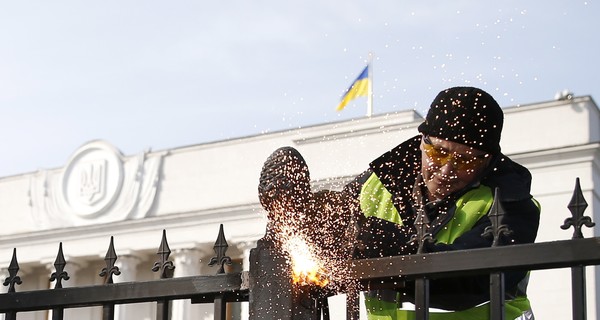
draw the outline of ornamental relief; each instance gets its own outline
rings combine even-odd
[[[111,145],[103,141],[92,141],[82,146],[73,154],[64,168],[60,170],[43,170],[34,175],[30,180],[29,199],[31,218],[39,228],[44,229],[105,223],[146,217],[154,202],[159,184],[163,154],[144,152],[132,157],[123,157],[120,152]]]

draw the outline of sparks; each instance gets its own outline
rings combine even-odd
[[[294,284],[307,285],[316,285],[324,288],[329,282],[324,266],[319,260],[316,255],[315,248],[299,236],[291,236],[283,242],[284,250],[289,254],[292,272],[292,279]]]

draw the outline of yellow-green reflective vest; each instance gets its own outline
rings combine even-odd
[[[454,214],[452,218],[434,237],[437,243],[452,244],[454,240],[473,227],[479,219],[487,214],[493,202],[492,190],[486,186],[481,185],[467,192],[457,200]],[[391,194],[385,187],[374,172],[363,185],[359,197],[361,210],[366,217],[373,216],[402,225],[402,220],[393,203]],[[365,295],[365,303],[369,320],[405,320],[416,319],[415,311],[398,309],[398,296],[385,298],[375,295]],[[463,311],[435,312],[430,312],[429,320],[482,320],[489,319],[489,303],[483,304]],[[505,302],[505,320],[511,320],[516,319],[531,309],[529,300],[524,296],[520,296]]]

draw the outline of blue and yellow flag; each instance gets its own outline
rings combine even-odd
[[[368,96],[369,78],[368,73],[369,75],[369,65],[367,65],[361,73],[347,90],[342,97],[341,101],[336,110],[339,111],[343,110],[346,105],[352,100],[358,97],[363,96]]]

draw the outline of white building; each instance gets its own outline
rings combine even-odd
[[[301,152],[308,163],[315,188],[335,188],[367,168],[369,162],[402,141],[417,134],[417,127],[424,119],[413,110],[314,126],[299,129],[134,155],[123,155],[106,141],[93,141],[81,146],[63,167],[0,178],[0,266],[4,281],[13,251],[16,247],[22,282],[17,291],[53,287],[49,282],[60,241],[68,264],[66,268],[72,279],[62,283],[66,286],[98,284],[103,280],[97,275],[103,267],[110,236],[114,236],[121,276],[115,277],[115,282],[152,279],[159,276],[149,271],[156,260],[163,228],[167,230],[167,236],[176,268],[175,276],[214,274],[217,270],[205,266],[214,254],[212,247],[217,237],[219,224],[223,224],[229,247],[228,254],[246,269],[249,251],[264,233],[266,222],[257,197],[258,178],[263,163],[270,153],[281,146],[293,146]],[[570,213],[567,208],[577,177],[581,178],[581,186],[589,206],[585,214],[600,222],[600,111],[590,96],[505,108],[505,127],[501,144],[504,153],[529,168],[533,175],[532,193],[542,205],[542,219],[538,241],[571,239],[572,230],[564,231],[559,228]],[[570,270],[533,271],[529,292],[538,319],[570,319]],[[186,302],[175,302],[173,319],[212,319],[212,306],[191,306]],[[600,275],[588,267],[588,318],[599,318]],[[151,304],[138,304],[120,307],[117,312],[119,319],[151,319],[155,306]],[[100,319],[101,308],[67,310],[78,319]],[[47,312],[33,312],[20,315],[20,319],[47,319]],[[232,309],[233,318],[244,318],[246,306]],[[342,318],[344,311],[332,306],[332,319]],[[599,233],[584,227],[585,236],[590,237]]]

